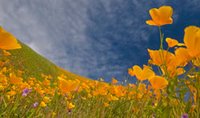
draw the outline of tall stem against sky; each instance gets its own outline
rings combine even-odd
[[[163,37],[164,39],[162,32],[161,27],[157,27],[159,28],[160,38],[160,49],[163,50]]]

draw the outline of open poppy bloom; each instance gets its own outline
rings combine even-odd
[[[166,38],[166,41],[168,45],[168,47],[172,48],[173,47],[179,44],[180,43],[176,40],[171,38]]]
[[[169,52],[166,50],[154,50],[148,49],[148,50],[151,60],[150,60],[152,64],[159,66],[164,65],[170,65],[170,64],[175,57],[173,53]]]
[[[59,83],[59,88],[63,94],[68,94],[73,91],[74,91],[78,88],[79,84],[80,83],[75,82],[77,81],[67,80],[61,77],[58,77]]]
[[[168,84],[168,81],[163,77],[159,76],[155,76],[149,79],[149,80],[151,84],[154,89],[161,89],[165,88]]]
[[[129,69],[129,74],[132,76],[136,76],[137,79],[142,81],[147,79],[155,75],[156,74],[152,71],[154,70],[151,70],[151,68],[145,65],[144,65],[142,70],[138,65],[137,65],[133,66],[133,67]]]
[[[188,52],[191,57],[199,57],[200,55],[200,28],[195,26],[189,26],[187,27],[186,27],[184,31],[185,31],[184,40],[185,45],[187,48]]]
[[[173,22],[172,16],[173,12],[173,11],[172,7],[168,6],[161,6],[161,7],[157,9],[158,8],[153,8],[149,10],[150,15],[152,19],[153,20],[148,20],[145,22],[149,25],[158,26],[160,26],[168,24],[172,24]]]
[[[18,43],[16,38],[11,34],[5,30],[1,27],[0,28],[0,49],[8,50],[17,49],[21,48],[20,44]]]
[[[188,52],[186,48],[180,47],[181,48],[177,48],[175,51],[175,55],[176,59],[175,57],[176,63],[176,65],[180,66],[184,66],[188,63],[191,58],[191,57]]]

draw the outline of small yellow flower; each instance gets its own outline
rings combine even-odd
[[[0,83],[0,91],[3,91],[4,89],[4,85],[3,87]]]
[[[195,58],[197,59],[192,60],[193,65],[198,66],[196,67],[200,67],[200,58]]]
[[[107,107],[110,105],[106,102],[104,102],[104,106]]]
[[[87,97],[90,98],[92,98],[92,95],[89,93]]]
[[[157,9],[158,8],[153,8],[149,10],[150,15],[152,19],[153,20],[148,20],[145,22],[149,25],[158,26],[160,26],[168,24],[172,24],[173,22],[172,16],[173,12],[173,10],[171,6],[161,6],[161,7]]]
[[[46,107],[47,106],[45,102],[43,100],[40,104],[41,107]]]
[[[7,94],[10,96],[12,96],[16,95],[16,92],[11,90],[11,92],[10,90]]]
[[[11,53],[5,50],[3,50],[3,55],[6,56],[10,56],[11,54]]]
[[[76,107],[75,106],[73,103],[69,102],[67,102],[67,107],[68,109],[72,109]]]
[[[130,84],[129,82],[128,86],[131,88],[136,88],[136,85],[134,84]]]
[[[10,95],[6,95],[7,99],[10,100],[11,98],[11,96]]]
[[[119,100],[119,98],[113,95],[109,95],[107,96],[109,101],[115,101]]]
[[[82,100],[86,100],[86,97],[81,97]]]
[[[139,92],[145,92],[146,90],[146,84],[142,83],[141,82],[138,86],[138,87]]]
[[[50,81],[49,80],[45,78],[43,82],[44,87],[45,86],[49,86],[50,85]]]
[[[56,114],[55,112],[52,112],[52,115],[53,117],[57,115]]]
[[[117,82],[119,81],[114,78],[112,78],[112,82],[110,83],[115,84],[119,83]]]
[[[46,96],[43,98],[44,103],[45,102],[46,103],[50,102],[50,98]]]

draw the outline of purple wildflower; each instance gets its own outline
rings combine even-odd
[[[29,92],[30,94],[31,90],[32,89],[25,88],[22,93],[22,96],[27,96]]]
[[[39,103],[37,102],[36,101],[33,105],[34,109],[35,108],[37,107]]]
[[[187,113],[185,113],[180,117],[183,118],[189,118]]]

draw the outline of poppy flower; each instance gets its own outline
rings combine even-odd
[[[79,83],[75,81],[71,80],[67,80],[61,77],[58,77],[59,83],[59,88],[63,94],[65,94],[69,93],[73,91],[77,91],[76,90],[79,85]]]
[[[173,53],[169,52],[166,50],[154,50],[148,49],[148,53],[149,53],[151,59],[150,62],[155,65],[160,66],[165,64],[166,65],[170,65],[174,59],[175,57],[175,55]]]
[[[24,81],[23,80],[21,77],[17,77],[15,74],[11,73],[10,74],[10,83],[13,84],[20,84]]]
[[[175,57],[176,65],[179,66],[185,66],[191,58],[186,48],[185,48],[179,47],[181,48],[177,48],[175,51],[175,56],[176,58]]]
[[[145,22],[149,25],[158,26],[160,26],[168,24],[172,24],[173,22],[172,16],[173,12],[173,8],[170,6],[161,6],[161,7],[157,9],[158,8],[153,8],[149,10],[149,13],[152,19],[153,20],[148,20]]]
[[[176,40],[171,38],[166,38],[166,41],[168,45],[168,47],[172,48],[173,47],[177,45],[178,44],[180,43]]]
[[[149,79],[149,80],[152,86],[152,88],[157,89],[161,89],[165,88],[168,84],[168,81],[163,77],[159,76],[155,76]]]
[[[109,103],[105,102],[103,103],[105,107],[108,107],[109,105]]]
[[[137,79],[142,81],[147,79],[150,78],[150,77],[155,75],[156,74],[152,71],[154,70],[151,70],[151,68],[145,65],[144,65],[142,70],[138,65],[137,65],[133,66],[133,67],[129,69],[129,72],[131,76],[135,75]],[[133,73],[135,74],[132,74]]]
[[[185,31],[184,37],[184,41],[185,45],[187,48],[188,52],[191,57],[199,57],[200,55],[200,45],[199,47],[200,43],[200,28],[195,26],[189,26],[187,27],[186,27],[184,31]]]
[[[132,68],[129,68],[128,70],[128,74],[131,76],[135,76],[135,74]]]
[[[21,48],[20,44],[18,43],[16,38],[11,34],[5,30],[1,27],[0,28],[0,49],[8,50],[17,49]]]
[[[113,77],[111,83],[113,84],[117,84],[118,82],[118,80],[114,78]]]

